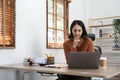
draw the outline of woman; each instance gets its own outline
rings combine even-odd
[[[71,25],[70,28],[69,40],[65,41],[63,45],[64,49],[65,56],[66,58],[67,63],[68,61],[68,55],[67,57],[69,51],[70,53],[71,51],[74,52],[94,52],[94,49],[92,40],[89,38],[88,39],[88,35],[86,31],[85,26],[83,22],[79,20],[74,20]],[[58,80],[91,80],[91,77],[87,77],[77,76],[65,75],[59,74],[58,76]]]

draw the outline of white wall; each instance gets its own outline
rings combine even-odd
[[[82,2],[84,1],[81,0],[72,0],[72,1],[69,5],[69,27],[70,25],[72,22],[72,21],[76,19],[81,20],[83,19],[83,12],[82,14],[83,10],[83,6]]]
[[[45,22],[45,12],[43,11],[42,10],[41,6],[45,6],[44,1],[45,0],[41,0],[41,2],[38,0],[16,0],[16,48],[14,49],[1,49],[0,52],[0,64],[5,64],[18,62],[22,62],[23,58],[26,57],[30,56],[34,56],[38,54],[40,54],[40,49],[41,45],[40,44],[42,43],[41,32],[41,28],[42,26],[45,32],[45,26],[46,26],[44,22]],[[41,16],[44,16],[44,19],[43,17],[41,21]],[[43,10],[45,10],[44,8]]]
[[[46,49],[46,0],[16,0],[16,48],[14,49],[0,49],[0,65],[14,63],[22,62],[25,56],[26,57],[31,57],[44,56],[44,53],[54,53],[56,56],[56,62],[63,63],[65,63],[64,52],[63,54],[63,49]],[[120,14],[120,10],[119,12],[120,7],[119,2],[120,4],[120,0],[90,0],[90,3],[89,0],[72,0],[72,3],[70,3],[69,8],[69,26],[74,19],[79,19],[84,20],[87,28],[87,18],[90,17],[100,17],[118,15]],[[8,80],[4,75],[0,77],[0,80]],[[9,79],[13,80],[13,77],[9,78]],[[2,71],[0,71],[0,75],[2,74]],[[7,71],[6,74],[8,73]],[[12,73],[11,76],[13,75]]]
[[[48,52],[48,53],[52,53],[59,54],[59,56],[63,56],[62,53],[63,55],[63,50],[59,49],[61,50],[55,49],[46,49],[46,0],[16,0],[16,48],[14,49],[0,49],[0,65],[3,64],[7,64],[11,63],[22,62],[25,56],[26,57],[35,57],[40,56],[45,53]]]
[[[89,5],[90,3],[89,7],[90,11],[89,9],[89,15],[92,19],[93,16],[94,18],[99,17],[103,17],[116,16],[120,16],[120,9],[119,11],[120,7],[120,4],[119,6],[120,0],[90,0]]]

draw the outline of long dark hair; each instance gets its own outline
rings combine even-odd
[[[71,25],[70,28],[70,33],[68,37],[69,39],[73,39],[74,36],[73,35],[72,31],[73,27],[77,24],[77,25],[81,26],[81,27],[83,31],[82,35],[81,36],[82,38],[87,39],[88,37],[88,36],[84,23],[80,20],[74,20]]]

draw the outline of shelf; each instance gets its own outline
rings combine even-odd
[[[89,27],[103,27],[112,26],[114,24],[107,24],[103,25],[92,25]]]
[[[113,50],[120,50],[120,48],[113,48]]]
[[[102,37],[98,38],[95,39],[115,39],[113,38],[109,38]]]
[[[111,46],[108,46],[104,45],[106,46],[102,45],[98,45],[96,46],[105,47],[110,47],[111,49]]]

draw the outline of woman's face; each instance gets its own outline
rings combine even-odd
[[[81,26],[77,24],[73,27],[72,32],[75,40],[76,39],[80,39],[81,36],[83,31]]]

